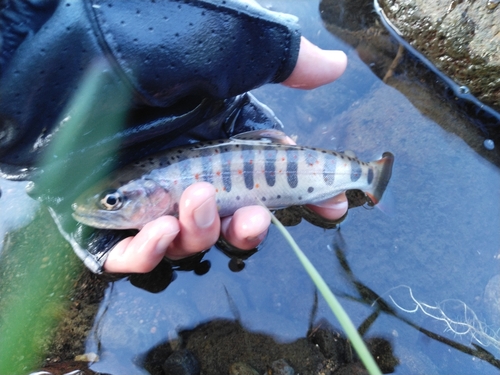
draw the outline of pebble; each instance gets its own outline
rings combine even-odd
[[[242,362],[236,362],[231,365],[229,369],[229,374],[232,375],[259,375],[259,373],[254,369],[250,366]]]
[[[493,10],[498,6],[499,2],[498,0],[488,0],[487,5],[486,4],[487,9],[492,11]]]
[[[460,94],[465,95],[470,94],[470,89],[466,86],[460,86],[459,89],[458,88]]]
[[[484,147],[488,150],[493,150],[495,147],[494,141],[490,139],[485,139],[483,143]]]
[[[273,362],[272,361],[271,368],[271,374],[274,375],[294,375],[295,373],[294,369],[283,359],[280,359]]]
[[[200,375],[200,366],[198,361],[192,352],[186,349],[182,349],[171,354],[163,364],[163,368],[165,375]]]
[[[339,333],[327,328],[318,328],[310,335],[310,339],[313,344],[317,345],[320,351],[325,358],[333,360],[338,363],[348,362],[346,346],[347,345],[345,340]]]
[[[80,355],[76,355],[74,359],[75,361],[80,362],[98,362],[99,360],[99,356],[95,353],[90,352]]]

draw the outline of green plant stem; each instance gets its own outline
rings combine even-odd
[[[277,227],[293,249],[300,261],[318,289],[323,296],[342,327],[364,365],[371,375],[378,375],[382,373],[351,320],[326,283],[319,273],[299,247],[293,238],[283,225],[276,218],[271,212],[272,223],[273,222]]]

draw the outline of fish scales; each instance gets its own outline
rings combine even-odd
[[[311,203],[318,203],[350,189],[362,189],[376,204],[381,197],[390,177],[393,160],[392,154],[386,153],[383,158],[375,162],[365,163],[353,157],[333,151],[275,143],[229,140],[204,143],[170,150],[158,157],[169,162],[148,171],[135,164],[112,177],[77,200],[73,207],[75,219],[85,224],[99,228],[116,229],[140,228],[150,221],[162,215],[177,215],[178,203],[184,190],[195,182],[204,181],[212,183],[216,190],[216,199],[221,217],[230,215],[239,208],[261,202],[271,209]]]
[[[271,208],[285,207],[299,201],[306,203],[320,200],[325,196],[331,195],[331,187],[324,180],[331,181],[330,177],[324,178],[325,173],[333,175],[341,173],[350,177],[344,179],[343,185],[347,185],[352,179],[351,162],[336,163],[336,156],[328,152],[319,157],[315,151],[294,147],[276,146],[272,153],[267,146],[229,145],[211,148],[209,152],[196,149],[186,153],[186,157],[174,164],[163,169],[158,169],[143,177],[157,181],[174,196],[179,197],[187,186],[199,181],[210,181],[215,186],[221,215],[232,213],[237,206],[255,204],[257,199],[263,201]],[[324,163],[336,166],[335,168],[325,172]],[[222,168],[223,163],[227,164],[227,170]],[[337,183],[342,183],[340,176]],[[271,175],[274,179],[270,185]],[[173,176],[166,180],[165,176]],[[211,164],[211,168],[205,167]]]

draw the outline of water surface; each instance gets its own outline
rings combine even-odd
[[[449,105],[425,87],[419,88],[403,75],[389,87],[363,61],[371,47],[349,45],[328,32],[321,18],[318,1],[273,1],[261,1],[265,6],[299,16],[303,34],[322,48],[345,50],[350,63],[345,74],[336,83],[311,91],[292,90],[275,84],[254,91],[255,96],[270,107],[282,121],[288,134],[296,136],[299,144],[339,150],[352,150],[364,161],[379,159],[384,151],[393,152],[396,161],[387,196],[380,209],[354,208],[337,228],[326,230],[304,222],[288,229],[339,298],[356,325],[366,324],[365,338],[386,338],[399,362],[394,373],[470,373],[497,374],[498,367],[419,331],[417,326],[471,349],[477,344],[499,359],[500,348],[494,346],[499,325],[498,312],[484,295],[488,282],[500,273],[500,174],[495,153],[474,146],[481,143],[481,135]],[[216,320],[238,321],[248,332],[268,335],[278,343],[290,343],[307,336],[309,328],[325,322],[340,331],[340,326],[320,296],[316,301],[315,288],[281,235],[272,227],[268,237],[257,253],[244,261],[245,267],[239,272],[232,272],[228,265],[230,259],[216,248],[211,249],[204,258],[210,262],[210,270],[201,276],[191,271],[179,271],[166,289],[153,294],[136,287],[126,278],[108,285],[85,345],[85,351],[99,354],[99,361],[90,366],[91,370],[112,374],[145,374],[144,361],[150,351],[159,345],[177,340],[180,332]],[[379,312],[369,324],[364,321],[381,306],[372,300],[378,296],[385,301],[395,314]],[[474,316],[482,324],[468,332],[454,322],[474,324]],[[401,86],[414,93],[414,97],[403,96]],[[445,309],[446,317],[433,307]],[[234,343],[236,349],[244,343]]]

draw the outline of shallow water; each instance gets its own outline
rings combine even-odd
[[[476,147],[482,136],[446,103],[424,87],[420,88],[404,76],[392,82],[394,88],[383,83],[361,59],[366,60],[367,46],[354,48],[335,37],[326,30],[319,13],[317,1],[261,1],[265,6],[298,15],[306,37],[323,48],[345,50],[349,58],[348,71],[335,83],[310,92],[292,90],[276,85],[255,90],[256,97],[273,109],[285,125],[286,133],[297,136],[298,144],[341,150],[353,150],[361,160],[377,160],[385,150],[392,152],[396,160],[387,196],[379,209],[353,208],[338,228],[325,230],[304,222],[288,229],[339,298],[355,325],[359,326],[378,308],[376,295],[386,301],[393,313],[380,312],[367,327],[366,338],[380,337],[388,340],[399,363],[394,372],[398,374],[417,373],[498,373],[498,369],[489,363],[419,331],[416,326],[474,350],[473,342],[500,358],[499,337],[493,334],[500,329],[498,312],[484,293],[489,280],[500,274],[500,175],[495,152]],[[246,266],[239,272],[232,272],[228,266],[229,258],[217,249],[211,249],[204,258],[211,263],[208,272],[199,277],[195,272],[179,271],[170,285],[156,294],[136,287],[126,278],[109,284],[85,343],[85,352],[99,353],[99,360],[89,367],[95,371],[112,374],[147,374],[143,364],[148,352],[159,345],[179,339],[179,332],[216,320],[239,321],[248,332],[266,334],[279,343],[290,343],[306,336],[310,327],[326,321],[341,332],[339,325],[320,296],[315,304],[315,288],[281,235],[274,227],[259,251],[244,262]],[[465,333],[464,327],[454,322],[474,323],[472,310],[484,325]],[[441,305],[450,321],[433,308]],[[414,96],[408,99],[400,92],[412,92]],[[2,221],[0,234],[9,230]],[[234,343],[235,353],[245,344]],[[412,295],[422,308],[410,313],[417,305]],[[233,362],[240,360],[236,353]],[[8,197],[3,195],[0,204]]]

